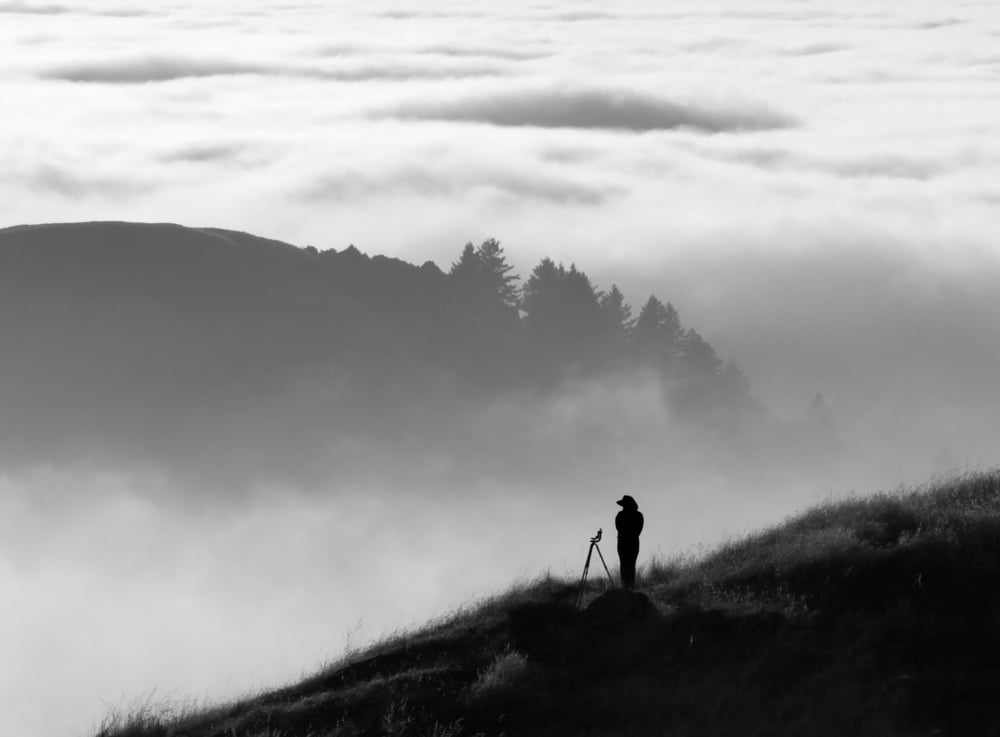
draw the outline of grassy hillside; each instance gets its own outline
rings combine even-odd
[[[546,578],[467,608],[421,630],[385,641],[294,685],[200,712],[169,715],[148,708],[110,716],[99,737],[307,737],[370,735],[727,735],[1000,735],[1000,627],[1000,471],[991,471],[867,498],[826,504],[698,558],[662,562],[643,571],[638,593],[604,592],[596,576],[582,612],[574,611],[575,582]]]

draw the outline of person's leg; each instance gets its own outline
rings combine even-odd
[[[627,571],[626,573],[628,555],[626,549],[619,540],[617,547],[617,550],[619,558],[619,566],[620,582],[622,587],[627,587],[626,580]]]
[[[618,548],[620,563],[620,576],[623,587],[627,589],[633,589],[635,580],[635,570],[638,553],[638,545],[619,544]]]

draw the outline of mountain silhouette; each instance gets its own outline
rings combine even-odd
[[[106,444],[140,454],[163,442],[179,442],[191,427],[237,421],[244,405],[278,397],[304,378],[326,375],[329,386],[351,382],[339,407],[346,411],[377,384],[381,398],[393,392],[381,378],[413,379],[422,365],[446,363],[436,357],[425,360],[443,341],[449,280],[435,267],[420,268],[394,259],[366,256],[352,248],[319,252],[232,231],[188,228],[167,224],[84,223],[15,227],[0,231],[0,338],[5,348],[0,373],[0,397],[10,431],[2,440],[9,454],[30,454],[34,448],[79,449],[79,443]]]
[[[482,419],[515,395],[528,406],[521,428],[545,425],[530,409],[573,383],[600,382],[603,393],[651,379],[683,427],[698,427],[699,442],[726,443],[745,454],[755,454],[761,441],[800,444],[803,434],[776,421],[752,395],[749,380],[732,361],[724,362],[697,330],[683,328],[675,306],[651,296],[635,321],[619,288],[601,291],[581,269],[543,259],[519,288],[498,240],[464,246],[448,274],[430,261],[420,266],[397,259],[363,254],[354,247],[319,251],[229,230],[123,221],[19,226],[0,230],[0,345],[0,402],[6,420],[0,430],[0,460],[9,465],[101,460],[257,473],[293,468],[303,473],[320,464],[373,462],[351,448],[392,447],[395,454],[423,457],[429,449],[462,445],[465,427],[491,427],[514,443],[525,433]],[[619,443],[614,434],[597,427],[591,442]],[[527,438],[507,456],[537,452]],[[575,435],[565,452],[579,453]]]

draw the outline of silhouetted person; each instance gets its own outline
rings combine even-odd
[[[617,546],[620,562],[620,573],[622,584],[625,588],[630,589],[634,588],[636,562],[639,550],[639,537],[643,528],[644,520],[642,513],[638,511],[638,506],[635,500],[629,495],[625,495],[616,503],[624,508],[616,515],[615,523],[618,534]]]

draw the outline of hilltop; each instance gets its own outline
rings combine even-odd
[[[399,635],[351,655],[301,682],[202,711],[171,715],[147,707],[110,717],[98,737],[327,737],[355,735],[471,736],[476,735],[1000,735],[995,699],[1000,680],[1000,470],[936,482],[924,488],[824,504],[768,529],[724,545],[702,557],[656,563],[641,572],[638,592],[605,591],[600,578],[592,576],[583,611],[575,611],[576,582],[548,577],[460,610],[415,632]]]
[[[621,443],[681,446],[670,434],[690,430],[693,445],[711,447],[715,459],[760,456],[765,445],[809,459],[834,447],[827,422],[779,421],[753,396],[750,381],[732,360],[724,361],[694,328],[683,325],[677,307],[652,295],[635,312],[615,285],[600,289],[582,269],[542,259],[530,274],[519,280],[497,240],[456,248],[456,260],[446,272],[430,261],[420,265],[348,248],[319,250],[220,229],[122,221],[17,226],[0,230],[0,339],[6,354],[0,366],[0,401],[6,420],[0,428],[0,462],[9,467],[87,462],[179,468],[242,482],[291,471],[318,485],[329,468],[364,473],[375,461],[358,447],[377,454],[389,446],[400,463],[418,464],[431,455],[457,456],[477,468],[497,461],[487,443],[468,448],[469,428],[493,427],[506,444],[552,422],[538,413],[548,400],[579,389],[588,401],[623,387],[643,386],[672,420],[662,426],[627,428],[634,418],[624,409],[594,407],[594,416],[617,412],[628,433],[603,422],[591,429],[581,422],[553,434],[556,444],[579,430],[598,452],[614,452]],[[503,453],[509,465],[533,465],[539,444],[527,440]],[[510,428],[499,431],[497,407],[525,406],[529,411],[503,415]],[[573,436],[564,453],[577,457],[582,439]]]
[[[456,248],[456,260],[447,273],[429,261],[420,266],[395,258],[367,255],[355,248],[316,250],[233,231],[166,224],[94,222],[17,226],[0,230],[0,306],[9,319],[0,325],[0,338],[53,360],[42,365],[62,384],[92,382],[140,393],[154,376],[162,393],[220,393],[231,398],[236,390],[266,389],[316,367],[356,380],[362,375],[420,385],[431,372],[483,392],[527,385],[545,386],[569,375],[593,375],[640,363],[684,380],[688,395],[741,394],[746,380],[734,365],[726,365],[695,329],[682,327],[676,308],[652,296],[637,316],[616,286],[601,290],[576,264],[567,268],[544,257],[522,284],[497,240]],[[26,381],[30,375],[9,370],[0,379]]]

